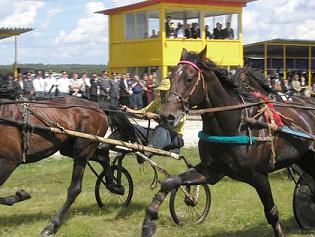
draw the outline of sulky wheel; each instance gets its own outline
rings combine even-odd
[[[130,174],[124,167],[120,167],[121,172],[118,171],[119,166],[115,165],[111,167],[114,178],[114,189],[109,187],[106,182],[105,175],[104,171],[100,174],[96,182],[95,189],[95,196],[98,206],[102,208],[107,205],[118,207],[126,207],[129,205],[133,195],[133,182]]]
[[[315,229],[315,182],[313,178],[309,175],[307,173],[303,173],[301,177],[299,179],[295,187],[293,199],[293,203],[294,215],[296,220],[300,227],[307,230],[314,229]]]
[[[211,203],[211,194],[208,185],[204,184],[200,185],[190,185],[182,186],[175,191],[171,192],[169,207],[171,216],[175,223],[179,225],[192,224],[201,224],[206,218],[209,212]],[[188,198],[185,193],[181,188],[182,188],[188,193],[191,198]]]

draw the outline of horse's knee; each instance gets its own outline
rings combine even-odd
[[[273,208],[269,210],[265,210],[265,215],[267,220],[270,225],[273,225],[279,221],[279,215],[278,210],[276,205],[275,204]]]
[[[156,209],[151,206],[148,206],[146,209],[146,218],[148,218],[150,220],[157,220],[158,218],[158,213]]]
[[[175,177],[171,177],[167,179],[163,182],[162,181],[161,187],[161,191],[164,192],[168,193],[177,188],[182,184],[182,179],[178,176],[173,176]]]
[[[69,189],[68,194],[68,196],[69,198],[74,200],[81,192],[82,190],[81,186],[76,186],[74,187]]]

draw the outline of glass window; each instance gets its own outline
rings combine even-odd
[[[125,14],[125,38],[128,40],[138,39],[151,38],[155,38],[159,37],[160,29],[159,15],[159,11],[149,11],[147,12],[143,12],[131,13]]]
[[[141,13],[136,13],[136,37],[137,39],[148,38],[148,32],[147,19],[146,12],[139,12]]]
[[[152,38],[158,38],[160,34],[160,27],[159,12],[157,11],[149,11],[148,14],[148,27],[149,37]]]
[[[126,14],[125,17],[125,31],[126,39],[129,40],[134,39],[136,38],[135,23],[135,14],[133,13],[129,13],[131,14]]]

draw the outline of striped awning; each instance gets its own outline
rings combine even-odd
[[[32,28],[12,28],[0,27],[0,40],[6,38],[22,34],[33,30]]]

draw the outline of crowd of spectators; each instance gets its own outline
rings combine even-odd
[[[82,97],[96,102],[100,104],[107,103],[111,104],[117,108],[122,104],[134,109],[140,109],[150,103],[154,98],[154,87],[157,81],[157,73],[147,74],[143,74],[141,78],[137,75],[133,75],[129,73],[119,74],[113,71],[110,75],[107,71],[103,71],[100,75],[96,74],[92,74],[90,78],[87,73],[83,73],[80,76],[77,72],[72,73],[70,78],[66,71],[64,71],[60,74],[50,72],[44,73],[39,71],[35,74],[29,72],[24,75],[20,73],[15,80],[20,86],[25,96],[29,97],[46,98],[51,98],[59,96],[71,96]]]
[[[267,81],[270,86],[271,87],[275,90],[282,93],[286,94],[289,97],[293,95],[306,96],[310,96],[310,95],[315,93],[315,83],[313,83],[311,89],[308,85],[308,74],[305,72],[292,72],[288,73],[287,78],[288,79],[285,79],[277,73],[273,72],[267,76]]]
[[[198,23],[187,24],[185,25],[178,23],[176,27],[170,16],[168,16],[166,20],[165,26],[166,36],[168,38],[177,38],[196,39],[200,39],[201,37],[201,32]],[[215,27],[211,33],[209,29],[209,25],[205,25],[204,34],[205,39],[226,39],[233,40],[234,38],[234,31],[231,27],[231,23],[229,22],[226,23],[226,28],[223,29],[223,28],[222,24],[218,22]]]

